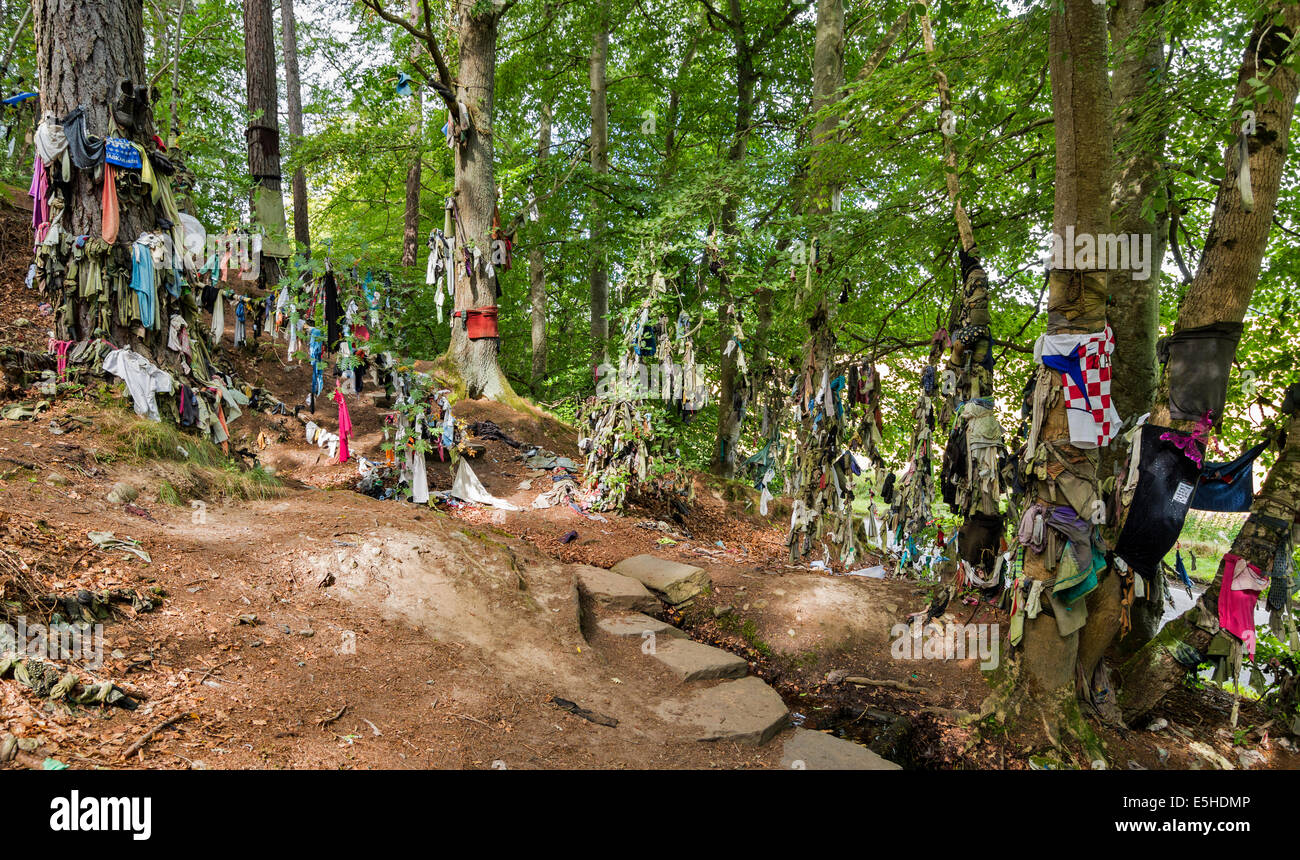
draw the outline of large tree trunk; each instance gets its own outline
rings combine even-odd
[[[103,137],[111,131],[112,113],[109,98],[115,98],[123,80],[139,85],[146,81],[142,8],[138,0],[107,0],[92,5],[81,0],[37,0],[33,3],[41,111],[61,118],[78,106],[85,106],[87,132]],[[65,233],[97,239],[103,235],[102,179],[93,171],[73,169],[60,226]],[[146,194],[120,196],[120,225],[115,250],[129,267],[130,255],[125,252],[141,233],[155,228],[158,213]],[[56,334],[59,339],[81,340],[93,336],[97,327],[93,305],[77,300],[75,285],[67,285],[61,296],[50,296],[57,308],[62,297],[73,304],[72,319],[56,313]],[[139,339],[152,348],[165,340],[166,325],[145,331],[142,339],[134,336],[129,327],[117,324],[116,300],[105,276],[113,323],[105,335],[121,346]],[[121,133],[146,146],[154,132],[151,115],[146,111],[144,127]]]
[[[606,224],[602,189],[592,195],[590,230],[590,325],[592,344],[592,366],[597,367],[608,360],[609,327],[608,322],[609,286],[604,244]],[[590,134],[590,165],[598,183],[608,172],[608,120],[606,71],[608,55],[609,34],[608,7],[602,4],[589,60],[590,106],[591,121]]]
[[[297,39],[296,19],[292,0],[281,0],[281,11],[286,90],[288,105],[288,120],[289,128],[295,147],[304,134],[304,127]],[[304,169],[300,166],[295,168],[292,181],[293,219],[295,240],[306,252],[310,252],[310,233],[306,182]]]
[[[528,255],[529,266],[532,352],[532,366],[531,387],[535,398],[540,396],[547,376],[547,306],[545,264],[545,249],[540,240],[544,234],[539,216],[539,223],[533,246]],[[551,143],[552,109],[549,101],[543,101],[539,109],[540,116],[539,120],[537,156],[539,165],[549,156]]]
[[[1242,322],[1256,283],[1276,206],[1300,79],[1295,70],[1281,62],[1300,23],[1300,6],[1276,0],[1256,24],[1243,55],[1235,96],[1238,106],[1256,91],[1251,79],[1258,78],[1272,89],[1272,98],[1256,107],[1256,132],[1249,140],[1249,164],[1254,200],[1250,213],[1243,207],[1238,182],[1238,144],[1234,141],[1225,152],[1225,177],[1220,184],[1202,261],[1180,309],[1175,331],[1220,322]],[[1126,719],[1136,719],[1151,710],[1184,677],[1186,670],[1175,658],[1175,652],[1189,647],[1202,653],[1214,632],[1214,624],[1197,624],[1201,618],[1217,618],[1218,578],[1193,607],[1169,624],[1124,665],[1120,704]],[[1276,517],[1284,492],[1295,504],[1296,468],[1279,463],[1255,502],[1251,516],[1234,543],[1234,552],[1259,565],[1263,561],[1258,542],[1250,539],[1262,530],[1253,522],[1259,512]],[[1185,430],[1192,422],[1170,421],[1167,377],[1161,383],[1151,422]],[[1239,118],[1233,131],[1241,129]],[[1237,549],[1248,544],[1246,553]],[[1281,14],[1282,24],[1273,22]]]
[[[1159,287],[1169,219],[1163,210],[1151,217],[1144,216],[1144,205],[1161,193],[1164,173],[1160,165],[1169,105],[1162,83],[1165,0],[1120,0],[1114,11],[1109,33],[1117,58],[1112,78],[1116,115],[1114,124],[1117,167],[1112,199],[1112,225],[1114,232],[1137,236],[1151,248],[1148,274],[1119,268],[1111,272],[1109,286],[1113,304],[1110,321],[1117,341],[1112,359],[1112,399],[1120,416],[1127,418],[1148,412],[1154,400],[1158,378],[1155,343],[1159,332]],[[1089,677],[1121,628],[1121,597],[1118,577],[1108,576],[1088,600],[1089,622],[1081,633],[1079,661],[1083,677]],[[1120,643],[1121,653],[1140,647],[1157,632],[1163,609],[1163,593],[1159,590],[1148,599],[1136,601],[1130,610],[1131,631]],[[1101,461],[1102,477],[1113,474],[1116,447],[1103,450]]]
[[[250,121],[246,135],[248,151],[249,172],[255,184],[249,201],[253,224],[265,229],[261,267],[262,283],[274,284],[279,278],[278,258],[288,256],[282,188],[278,95],[273,17],[270,0],[244,0],[245,49],[247,98]]]
[[[469,0],[462,0],[458,9],[459,76],[456,97],[469,108],[472,127],[464,144],[457,147],[456,168],[456,199],[460,220],[458,249],[478,250],[490,260],[492,220],[496,199],[492,127],[498,18],[494,11],[476,14],[477,5]],[[460,374],[468,397],[501,400],[514,395],[498,365],[499,338],[470,339],[461,318],[452,328],[450,353]],[[463,262],[458,261],[454,309],[462,314],[470,309],[496,306],[497,285],[480,266],[468,277]]]
[[[1089,0],[1067,0],[1051,17],[1049,44],[1051,82],[1056,133],[1056,185],[1053,230],[1057,236],[1088,234],[1098,236],[1109,232],[1112,144],[1105,8]],[[1079,642],[1078,632],[1061,637],[1054,617],[1044,613],[1026,621],[1022,647],[1013,664],[1018,691],[1035,710],[1034,723],[1041,721],[1050,740],[1057,741],[1062,726],[1073,732],[1078,711],[1074,698],[1075,666]],[[1060,310],[1049,319],[1048,334],[1077,334],[1099,331],[1095,321],[1076,317],[1089,293],[1072,285],[1076,273],[1053,269],[1049,277],[1049,307]],[[1060,397],[1046,414],[1040,440],[1055,444],[1063,456],[1070,458],[1081,477],[1096,482],[1096,455],[1072,446],[1064,403]],[[1033,581],[1055,579],[1046,568],[1044,556],[1025,549],[1024,573]],[[1050,503],[1046,484],[1030,482],[1029,498]],[[1091,275],[1104,294],[1105,271]],[[1060,374],[1050,374],[1053,392],[1060,392]],[[1078,512],[1086,519],[1091,512]]]

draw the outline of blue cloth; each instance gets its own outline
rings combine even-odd
[[[37,97],[39,93],[33,92],[23,92],[3,99],[3,104],[9,106],[18,104],[29,99]]]
[[[1250,512],[1254,491],[1253,462],[1267,447],[1267,441],[1250,448],[1234,460],[1227,463],[1215,463],[1205,462],[1202,467],[1199,481],[1190,503],[1192,509],[1217,512]]]
[[[140,314],[141,322],[145,328],[155,328],[155,310],[157,306],[157,296],[152,251],[148,245],[136,241],[132,247],[132,257],[133,263],[131,289],[139,295]]]
[[[312,396],[318,395],[323,390],[324,378],[324,364],[322,360],[324,336],[320,328],[312,327],[310,334],[309,356],[313,366],[312,387]]]
[[[129,169],[142,169],[143,165],[139,150],[134,147],[129,140],[109,137],[105,141],[105,161],[110,164]]]
[[[1063,355],[1053,355],[1043,354],[1041,360],[1045,366],[1067,375],[1076,383],[1089,408],[1091,408],[1091,403],[1087,391],[1087,387],[1080,361],[1083,347],[1079,346],[1069,354]]]
[[[1186,569],[1180,552],[1176,551],[1175,562],[1175,569],[1183,584],[1189,589],[1193,588],[1193,584]]]

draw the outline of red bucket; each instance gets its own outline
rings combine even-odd
[[[466,311],[466,326],[468,338],[473,340],[498,337],[498,309],[495,305]]]

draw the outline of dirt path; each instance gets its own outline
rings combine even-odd
[[[264,768],[625,768],[778,767],[783,735],[764,747],[699,742],[657,715],[657,706],[687,686],[632,643],[598,631],[583,614],[574,584],[574,564],[606,566],[645,552],[705,567],[713,579],[712,591],[660,616],[704,641],[736,653],[782,694],[797,726],[833,730],[915,767],[1025,767],[1025,754],[1009,738],[978,732],[962,716],[977,710],[986,690],[976,660],[896,661],[889,651],[895,628],[927,601],[915,582],[839,576],[784,564],[783,511],[761,519],[744,489],[700,478],[689,515],[656,507],[594,518],[566,507],[528,508],[546,484],[504,442],[490,441],[473,467],[488,491],[524,509],[513,513],[468,506],[428,508],[356,494],[356,465],[329,463],[322,450],[305,444],[303,419],[334,429],[334,404],[297,417],[248,413],[231,427],[236,441],[287,482],[274,498],[176,508],[158,497],[174,465],[136,461],[121,453],[122,436],[103,432],[123,419],[90,402],[60,402],[52,415],[82,412],[97,425],[54,435],[47,414],[34,421],[0,421],[0,546],[35,572],[43,588],[60,594],[113,587],[160,588],[167,594],[159,610],[120,614],[106,626],[106,663],[98,672],[144,702],[138,710],[49,704],[13,680],[0,681],[0,729],[37,743],[17,764],[36,767],[48,755],[76,767]],[[1194,723],[1194,709],[1176,697],[1164,713],[1176,723],[1166,733],[1107,733],[1115,766],[1190,766],[1187,743],[1194,738],[1230,751],[1219,722]],[[466,422],[491,420],[512,437],[577,459],[574,431],[540,414],[517,414],[497,404],[468,402],[454,408]],[[264,343],[234,357],[242,375],[292,405],[302,403],[307,371],[284,362],[283,344]],[[350,400],[356,453],[382,461],[382,406],[370,392]],[[148,565],[120,552],[86,551],[91,529],[137,538],[153,557]],[[966,604],[951,607],[946,620],[1006,623],[997,609]],[[1259,766],[1295,767],[1295,756],[1269,742],[1263,729]],[[555,708],[556,696],[618,721],[615,727],[596,724]],[[104,498],[119,480],[141,488],[135,511]],[[151,729],[176,717],[127,762],[121,755]],[[450,487],[446,466],[432,466],[431,489]],[[1264,723],[1247,707],[1244,725]]]

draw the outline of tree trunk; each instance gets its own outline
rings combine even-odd
[[[1238,144],[1234,141],[1225,152],[1225,177],[1220,184],[1203,257],[1179,313],[1175,331],[1225,321],[1242,322],[1256,283],[1276,206],[1300,79],[1295,70],[1282,62],[1294,33],[1300,28],[1300,6],[1276,0],[1255,25],[1243,56],[1236,91],[1237,106],[1256,91],[1251,79],[1258,78],[1272,89],[1272,99],[1256,106],[1256,131],[1249,139],[1249,166],[1254,198],[1253,211],[1245,212],[1238,186]],[[1120,704],[1126,719],[1136,719],[1151,710],[1181,679],[1187,671],[1173,656],[1185,646],[1203,652],[1214,632],[1212,624],[1197,626],[1199,618],[1217,618],[1218,578],[1190,610],[1171,622],[1124,665]],[[1285,492],[1294,506],[1296,469],[1284,465],[1276,482],[1272,474],[1252,507],[1252,514],[1234,543],[1234,552],[1257,564],[1262,557],[1258,543],[1250,538],[1262,530],[1254,523],[1257,512],[1275,516]],[[1151,422],[1181,430],[1192,422],[1170,421],[1167,376],[1161,383]],[[1282,25],[1273,22],[1281,14]],[[1249,544],[1248,552],[1237,550]]]
[[[136,0],[112,0],[91,4],[78,0],[35,0],[33,5],[41,111],[60,118],[82,104],[86,107],[86,128],[89,133],[104,137],[113,128],[110,98],[116,99],[124,80],[140,86],[146,79],[142,5]],[[103,235],[103,180],[92,171],[73,169],[59,225],[65,234],[98,238]],[[139,234],[155,228],[158,213],[147,195],[119,194],[119,238],[112,252],[119,262],[130,267],[129,248]],[[68,284],[49,300],[58,307],[62,299],[72,305],[72,314],[56,313],[56,334],[59,339],[80,340],[94,336],[98,328],[94,305],[77,299],[75,286]],[[112,324],[103,334],[122,346],[139,339],[152,348],[165,341],[166,324],[146,331],[118,324],[115,291],[104,274]],[[146,109],[144,127],[119,133],[145,146],[154,132],[151,114]],[[57,287],[47,278],[47,290]]]
[[[410,128],[410,138],[415,151],[406,176],[403,242],[402,247],[401,264],[405,269],[415,266],[420,244],[420,207],[422,164],[422,137],[423,101],[422,88],[416,88],[413,97],[413,119]],[[420,19],[419,0],[410,0],[409,11],[412,24],[418,26]],[[422,47],[417,41],[411,48],[412,60],[418,59]]]
[[[493,135],[495,66],[498,19],[494,11],[478,15],[471,0],[462,0],[458,9],[459,74],[455,96],[468,107],[472,126],[465,143],[456,147],[456,204],[459,212],[458,249],[468,251],[472,262],[474,249],[490,260],[492,221],[496,200]],[[462,316],[452,328],[450,352],[469,397],[502,400],[514,394],[498,365],[499,338],[469,339]],[[462,254],[457,266],[454,309],[459,312],[496,305],[497,287],[481,265],[473,268],[473,274],[467,276]]]
[[[818,0],[815,32],[811,112],[815,118],[834,103],[844,83],[844,0]],[[810,160],[809,204],[811,210],[823,215],[832,212],[832,203],[839,186],[834,165],[827,163],[825,153],[834,136],[839,123],[839,117],[829,112],[815,120],[811,139],[812,153]]]
[[[719,278],[718,323],[720,366],[717,442],[712,462],[714,474],[729,478],[735,475],[736,451],[740,434],[742,413],[736,409],[738,365],[735,350],[728,356],[726,348],[734,333],[735,321],[732,295],[729,288],[729,275],[724,266]],[[738,26],[732,36],[736,52],[737,102],[734,139],[727,155],[732,165],[742,165],[745,159],[752,124],[757,76],[754,66],[754,51],[745,38],[743,27]],[[733,193],[728,198],[721,217],[721,231],[724,237],[734,238],[737,232],[738,201]],[[732,19],[739,21],[738,3],[733,0]]]
[[[288,256],[282,188],[274,27],[270,0],[244,0],[246,79],[250,123],[246,134],[250,174],[255,184],[250,196],[250,209],[253,224],[265,230],[261,269],[263,283],[275,283],[279,279],[277,259]]]
[[[597,367],[607,362],[609,333],[608,320],[608,273],[605,259],[604,236],[606,228],[602,188],[592,195],[590,231],[591,245],[590,260],[590,319],[592,346],[592,366]],[[590,134],[590,162],[598,184],[608,172],[608,120],[606,71],[609,39],[608,7],[602,5],[590,55],[589,68],[591,125]]]
[[[1057,163],[1053,232],[1058,236],[1085,234],[1100,235],[1109,232],[1112,144],[1105,8],[1089,0],[1065,0],[1051,18],[1049,48]],[[1071,718],[1079,713],[1074,701],[1075,667],[1080,634],[1060,635],[1055,618],[1045,612],[1026,621],[1022,649],[1015,659],[1019,688],[1054,743],[1062,728],[1077,730]],[[1054,268],[1049,275],[1049,308],[1058,311],[1049,318],[1048,334],[1088,333],[1100,330],[1095,320],[1077,317],[1090,293],[1074,284],[1078,274]],[[1055,446],[1082,478],[1096,482],[1096,457],[1071,445],[1064,401],[1057,396],[1055,405],[1046,412],[1040,439]],[[1033,581],[1055,579],[1047,569],[1043,555],[1025,549],[1024,573]],[[1029,498],[1050,503],[1047,485],[1031,480]],[[1091,274],[1093,287],[1105,292],[1105,271]],[[1054,394],[1060,391],[1059,373],[1049,375]],[[1091,512],[1077,512],[1086,519]]]
[[[295,147],[304,135],[303,115],[295,13],[292,0],[281,0],[281,10],[286,90],[288,105],[288,121],[290,133]],[[301,166],[294,169],[292,184],[293,218],[295,241],[306,252],[310,253],[310,232],[305,172]]]
[[[542,221],[540,215],[534,243],[528,254],[529,265],[532,350],[532,369],[531,386],[534,397],[539,397],[547,376],[547,306],[545,264],[545,250],[540,241],[545,232],[541,229]],[[537,156],[539,165],[549,157],[551,145],[552,109],[549,101],[544,101],[539,108],[540,115]]]
[[[179,113],[181,66],[180,59],[184,20],[188,5],[187,0],[180,0],[176,23],[173,47],[173,57],[171,106],[167,139],[168,147],[173,144],[179,129]]]
[[[1150,411],[1158,381],[1156,342],[1159,331],[1159,287],[1169,219],[1164,211],[1145,217],[1144,206],[1162,193],[1164,172],[1161,167],[1169,104],[1162,85],[1165,0],[1119,0],[1110,26],[1111,42],[1118,57],[1112,78],[1116,115],[1114,123],[1117,169],[1112,196],[1112,225],[1115,232],[1134,236],[1150,247],[1149,272],[1115,269],[1108,280],[1112,304],[1111,325],[1117,341],[1112,359],[1112,398],[1119,415],[1127,419]],[[1117,577],[1108,577],[1088,600],[1089,623],[1081,633],[1079,660],[1083,677],[1089,677],[1121,628],[1121,596]],[[1135,602],[1130,611],[1131,631],[1119,644],[1121,654],[1139,648],[1157,632],[1164,607],[1160,592]],[[1113,475],[1117,447],[1102,451],[1101,476]]]

